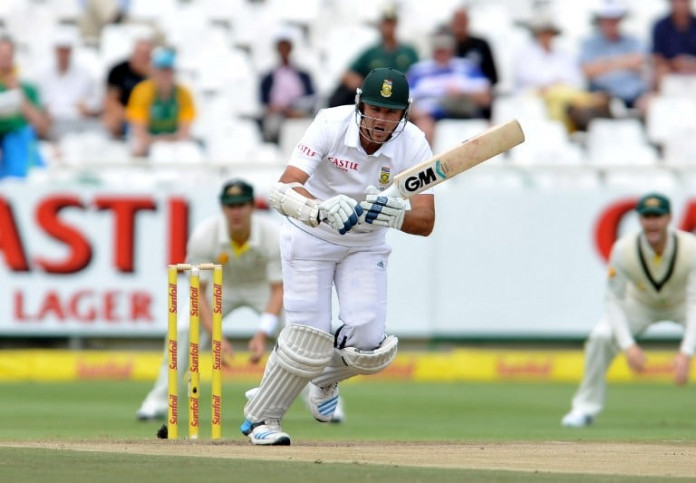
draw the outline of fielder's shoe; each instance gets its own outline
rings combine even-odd
[[[140,421],[166,420],[167,416],[168,408],[155,407],[156,405],[148,403],[143,403],[136,413],[136,419]]]
[[[593,422],[593,417],[581,411],[577,410],[572,410],[562,418],[562,423],[563,427],[578,428],[590,426]]]
[[[289,435],[281,430],[278,420],[271,420],[255,423],[245,420],[240,429],[243,434],[249,437],[251,443],[255,445],[290,445],[291,441]]]
[[[318,386],[309,382],[308,404],[311,412],[315,419],[321,422],[328,422],[332,421],[334,415],[339,401],[339,393],[338,384],[334,383],[323,386]]]

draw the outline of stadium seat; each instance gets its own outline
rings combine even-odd
[[[657,145],[663,145],[668,139],[672,138],[674,133],[679,131],[696,129],[696,97],[682,96],[668,96],[660,95],[652,98],[649,102],[646,114],[646,119],[647,139],[651,142]]]
[[[338,81],[349,65],[360,52],[370,44],[377,40],[377,34],[374,28],[363,25],[330,25],[324,36],[314,40],[319,45],[313,45],[324,59],[325,77],[331,81],[332,88],[336,86]]]
[[[203,161],[203,155],[199,145],[195,142],[191,141],[183,141],[171,142],[157,141],[151,146],[148,159],[154,163],[169,164],[175,163],[190,164],[199,163]]]
[[[148,26],[140,24],[109,24],[102,29],[99,44],[99,51],[102,64],[108,69],[115,64],[124,60],[130,55],[135,41],[139,38],[152,38],[154,32],[152,28]]]
[[[656,164],[658,157],[657,150],[647,142],[645,130],[640,120],[631,118],[624,119],[594,119],[589,123],[586,137],[587,151],[590,163],[600,166],[619,165],[625,164],[630,165],[645,165]]]
[[[636,191],[656,191],[670,192],[674,190],[679,186],[680,182],[672,171],[664,170],[646,169],[634,166],[626,166],[624,167],[615,166],[608,167],[603,176],[603,183],[608,186],[624,187]]]
[[[675,128],[662,142],[662,151],[664,163],[677,166],[693,166],[696,162],[696,126],[683,126]]]
[[[543,121],[549,119],[548,112],[545,103],[538,97],[530,95],[502,95],[494,99],[491,110],[493,124],[498,124],[515,118],[523,123],[526,121]]]
[[[520,124],[525,134],[525,142],[509,151],[508,156],[512,163],[523,165],[537,164],[553,166],[567,164],[574,165],[582,163],[582,154],[580,148],[570,142],[566,129],[559,121],[549,120],[521,120]]]
[[[660,85],[660,96],[662,97],[689,98],[696,99],[696,76],[690,75],[667,74],[662,79]]]
[[[228,118],[219,120],[213,127],[207,135],[206,144],[207,158],[214,163],[242,164],[250,162],[256,158],[256,153],[261,149],[262,143],[261,134],[255,121]]]
[[[480,133],[489,127],[489,121],[482,119],[459,120],[449,119],[444,119],[437,122],[435,129],[434,141],[432,147],[433,153],[440,153],[445,151]]]
[[[172,12],[177,8],[177,0],[129,0],[130,4],[128,12],[128,17],[135,20],[158,21],[163,16]]]
[[[288,160],[298,142],[306,130],[312,122],[312,118],[300,118],[298,119],[286,119],[281,126],[279,137],[280,156],[284,162]]]

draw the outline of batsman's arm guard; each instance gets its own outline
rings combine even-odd
[[[312,227],[316,227],[320,223],[319,216],[319,201],[307,198],[292,188],[304,186],[300,183],[287,183],[278,182],[272,187],[269,197],[269,202],[273,208],[282,214],[296,219]]]

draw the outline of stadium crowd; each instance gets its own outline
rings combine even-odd
[[[696,21],[691,0],[591,0],[580,2],[537,0],[354,2],[306,0],[299,10],[276,0],[6,0],[0,8],[0,177],[25,177],[34,167],[135,160],[230,163],[247,162],[283,163],[293,145],[293,124],[304,128],[321,107],[353,103],[356,88],[374,67],[395,67],[407,74],[413,97],[411,120],[424,130],[435,152],[456,141],[440,120],[461,120],[460,132],[518,117],[528,133],[528,144],[508,160],[523,163],[567,163],[592,157],[612,163],[688,162],[694,148],[689,142],[696,127],[696,100],[692,86],[696,72]],[[610,130],[614,149],[623,132],[632,143],[631,148],[604,154],[602,130]],[[669,107],[677,105],[682,113],[677,122]]]

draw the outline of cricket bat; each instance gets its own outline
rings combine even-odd
[[[380,194],[384,196],[399,196],[406,199],[453,177],[477,165],[522,143],[526,139],[518,121],[515,119],[510,121],[494,126],[467,140],[455,147],[396,175],[392,184]]]

